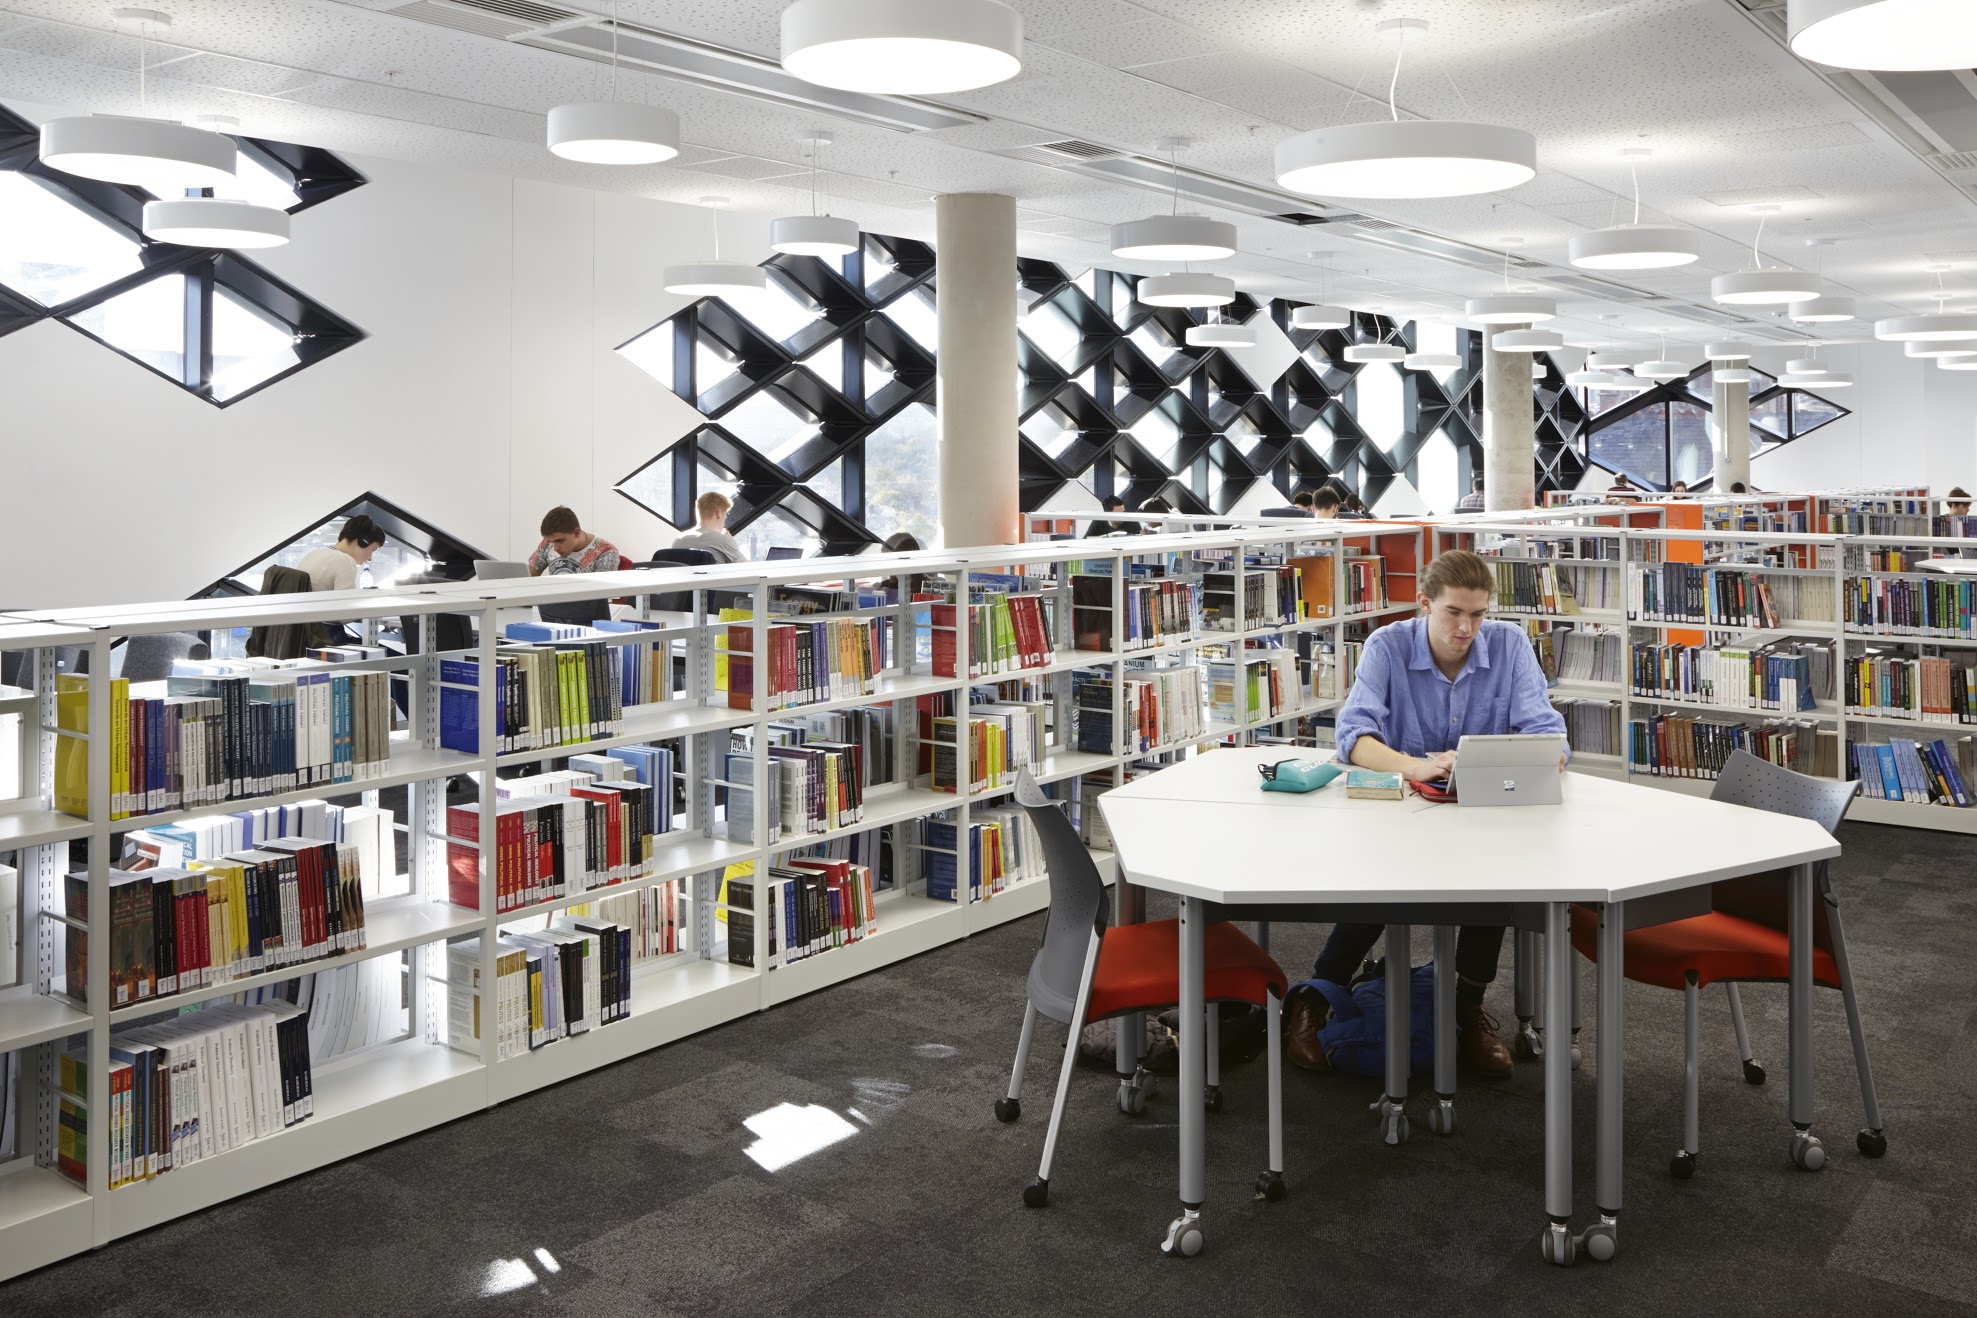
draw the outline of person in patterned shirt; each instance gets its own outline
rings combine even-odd
[[[539,528],[543,539],[529,559],[530,576],[613,571],[621,567],[620,551],[610,542],[582,530],[578,517],[569,507],[559,505],[546,513]]]

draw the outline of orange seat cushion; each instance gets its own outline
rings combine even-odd
[[[1126,1012],[1164,1009],[1178,1004],[1179,925],[1174,919],[1109,927],[1102,936],[1087,1019],[1096,1020]],[[1270,991],[1283,998],[1289,980],[1273,958],[1233,924],[1225,921],[1208,924],[1205,933],[1205,1001],[1241,1001],[1263,1006]]]
[[[1789,980],[1789,940],[1784,930],[1719,911],[1628,932],[1624,938],[1624,972],[1627,979],[1677,990],[1684,988],[1686,971],[1695,970],[1700,987],[1721,979],[1736,982]],[[1597,960],[1597,915],[1590,907],[1574,906],[1571,913],[1573,946],[1588,959]],[[1814,983],[1837,989],[1840,985],[1837,967],[1829,950],[1815,947],[1813,961]]]

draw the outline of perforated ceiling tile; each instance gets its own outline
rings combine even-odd
[[[1199,31],[1161,19],[1112,25],[1094,24],[1029,37],[1030,43],[1116,69],[1226,50]]]

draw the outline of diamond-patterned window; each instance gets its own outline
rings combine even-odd
[[[358,515],[367,515],[386,533],[386,542],[377,548],[359,580],[367,575],[371,584],[381,588],[444,563],[461,567],[489,555],[371,492],[333,511],[201,591],[197,597],[258,593],[263,574],[270,566],[295,566],[311,549],[334,546],[345,522]]]
[[[1848,410],[1818,395],[1799,390],[1792,392],[1791,407],[1791,438],[1797,439],[1848,414]]]
[[[1692,486],[1708,477],[1713,470],[1713,453],[1709,429],[1710,410],[1692,403],[1677,402],[1669,405],[1669,458],[1668,483],[1680,481]]]
[[[1403,382],[1399,370],[1390,362],[1366,363],[1355,377],[1356,401],[1355,413],[1361,428],[1383,452],[1390,451],[1407,433]]]
[[[1750,422],[1753,428],[1762,428],[1772,439],[1783,440],[1790,437],[1789,411],[1790,391],[1780,391],[1767,398],[1750,404]]]
[[[153,195],[142,189],[80,178],[41,163],[36,126],[0,109],[0,334],[44,318],[56,319],[216,406],[227,406],[362,339],[364,333],[238,253],[152,242],[142,235],[142,207]],[[327,151],[258,139],[236,138],[236,177],[216,194],[299,211],[361,185],[365,180]]]
[[[1632,479],[1652,488],[1663,486],[1667,465],[1667,404],[1659,403],[1630,414],[1591,433],[1590,456],[1606,468],[1624,473]]]
[[[938,320],[931,294],[923,289],[916,289],[885,307],[883,313],[909,335],[928,353],[938,352]]]

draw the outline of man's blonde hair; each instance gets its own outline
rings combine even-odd
[[[1481,590],[1494,593],[1496,585],[1495,573],[1483,557],[1467,550],[1449,550],[1436,557],[1421,573],[1418,580],[1418,590],[1430,600],[1437,599],[1447,589]]]
[[[696,510],[699,517],[704,520],[716,516],[725,516],[732,506],[731,500],[722,493],[710,491],[700,495],[696,501]]]

